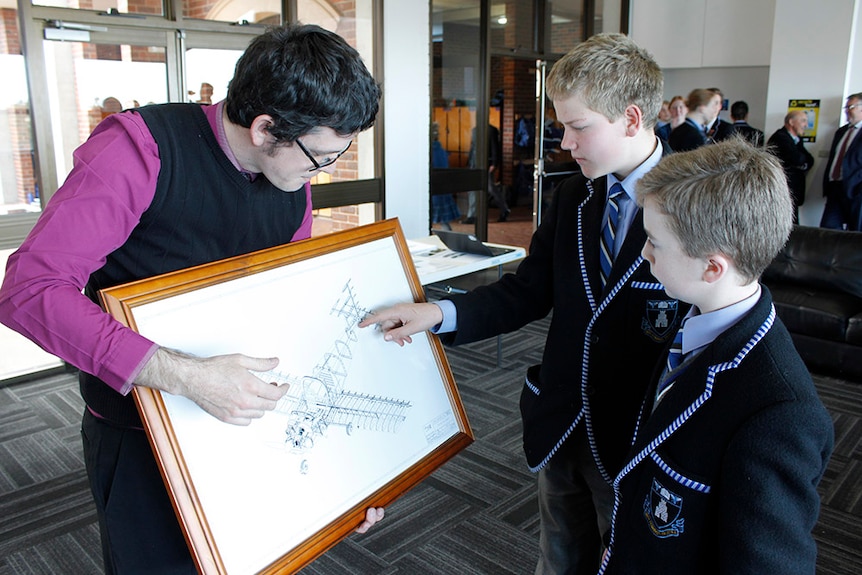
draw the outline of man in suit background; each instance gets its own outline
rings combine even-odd
[[[779,158],[784,169],[792,196],[794,205],[794,215],[793,222],[798,224],[798,207],[804,203],[806,187],[806,174],[813,164],[814,158],[806,149],[802,141],[802,136],[808,125],[808,117],[806,112],[802,110],[794,110],[785,115],[784,126],[771,135],[767,143],[769,151]]]
[[[749,107],[746,101],[737,101],[732,104],[730,111],[734,133],[738,133],[751,143],[757,147],[763,147],[765,137],[763,132],[751,126],[747,123],[747,119],[749,111]]]
[[[827,167],[824,173],[823,190],[826,202],[820,224],[821,227],[836,229],[862,230],[862,171],[862,148],[857,137],[862,119],[862,92],[848,96],[844,109],[849,122],[837,130],[832,142]]]

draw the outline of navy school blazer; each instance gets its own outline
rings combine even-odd
[[[450,298],[458,310],[458,331],[442,336],[445,344],[457,345],[512,331],[553,312],[541,364],[530,369],[521,396],[525,455],[531,471],[542,469],[573,432],[586,433],[598,467],[609,482],[620,468],[632,436],[637,415],[652,369],[689,307],[668,296],[639,253],[646,239],[640,209],[632,225],[612,269],[607,288],[602,290],[599,275],[599,238],[606,195],[606,176],[592,181],[578,174],[560,184],[545,218],[532,238],[529,254],[513,274],[507,274],[495,283]]]
[[[624,466],[613,482],[616,500],[606,559],[600,574],[672,575],[734,573],[815,574],[816,546],[811,533],[819,513],[817,485],[824,472],[834,441],[831,417],[825,409],[784,325],[776,316],[769,291],[764,287],[760,300],[751,311],[704,350],[683,364],[685,369],[652,412],[656,384],[662,368],[658,365],[640,415],[638,429]]]

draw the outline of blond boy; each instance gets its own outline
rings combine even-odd
[[[435,303],[401,305],[374,313],[359,325],[380,324],[386,339],[403,345],[413,334],[433,328],[450,346],[470,342],[517,329],[554,311],[541,364],[528,370],[521,398],[525,453],[530,470],[538,473],[540,520],[540,555],[536,574],[596,574],[602,551],[601,533],[608,528],[613,502],[610,482],[619,470],[635,427],[635,418],[649,380],[649,374],[686,310],[672,297],[667,296],[640,255],[645,238],[640,211],[635,200],[635,183],[662,159],[663,149],[654,131],[663,93],[662,72],[651,56],[622,34],[599,34],[583,42],[556,63],[548,77],[547,90],[564,131],[561,148],[569,152],[583,172],[561,183],[545,218],[531,240],[530,253],[516,271],[493,284]]]
[[[639,182],[638,191],[648,238],[642,253],[669,295],[692,304],[665,362],[661,362],[641,409],[638,430],[621,472],[613,480],[616,506],[608,536],[609,546],[600,573],[649,575],[748,573],[814,574],[817,549],[811,533],[819,512],[818,486],[833,446],[833,425],[815,390],[811,377],[774,309],[769,291],[758,282],[761,274],[786,241],[792,227],[792,202],[780,163],[768,153],[737,138],[667,158]]]

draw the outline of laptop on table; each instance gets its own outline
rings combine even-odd
[[[487,245],[479,240],[475,235],[444,230],[435,229],[431,232],[437,235],[447,248],[453,251],[467,253],[489,257],[496,256],[515,251],[513,248],[506,248]]]

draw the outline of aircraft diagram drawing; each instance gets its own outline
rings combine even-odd
[[[258,374],[262,379],[280,384],[286,383],[290,385],[289,391],[278,403],[274,413],[286,416],[284,444],[291,452],[304,456],[314,448],[315,442],[325,437],[328,429],[334,426],[343,427],[349,436],[357,429],[386,433],[396,433],[407,416],[411,403],[405,400],[352,391],[346,387],[349,376],[349,370],[357,338],[358,322],[369,313],[360,305],[354,288],[348,279],[339,297],[330,310],[330,315],[342,318],[344,322],[344,330],[334,341],[330,348],[307,375],[299,376],[276,371]],[[300,466],[302,473],[307,473],[309,464],[304,458]]]

